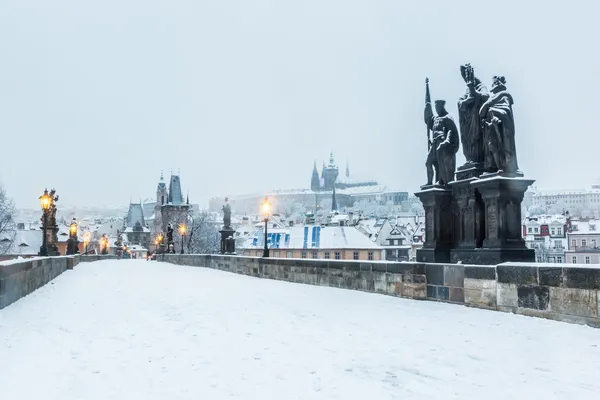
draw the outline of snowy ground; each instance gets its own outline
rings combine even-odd
[[[142,399],[146,400],[199,399],[505,399],[600,399],[600,329],[438,303],[407,300],[365,293],[252,278],[223,272],[137,260],[84,263],[24,299],[0,311],[0,399]]]

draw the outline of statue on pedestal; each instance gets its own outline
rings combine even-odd
[[[168,224],[167,229],[167,244],[171,244],[174,243],[173,238],[173,232],[174,232],[173,228],[171,224]]]
[[[514,102],[512,96],[506,91],[506,79],[502,76],[494,76],[490,96],[480,109],[479,113],[484,131],[485,157],[485,167],[488,172],[498,172],[512,174],[517,173],[518,169],[516,150],[514,117],[512,106]]]
[[[475,77],[473,68],[470,64],[466,64],[460,67],[461,75],[467,86],[466,94],[460,98],[458,102],[459,120],[462,147],[467,165],[474,164],[482,164],[484,160],[483,126],[480,119],[480,110],[483,104],[490,98],[486,88],[479,79]]]
[[[226,196],[225,200],[225,204],[222,208],[222,210],[224,214],[223,219],[224,225],[224,229],[227,230],[231,229],[231,208],[229,202],[228,204],[228,199]]]
[[[456,156],[459,146],[459,134],[455,122],[445,109],[445,100],[435,100],[435,107],[437,115],[433,114],[429,92],[429,81],[426,77],[426,101],[424,115],[424,120],[427,126],[429,151],[426,163],[427,173],[427,185],[433,185],[434,169],[435,167],[436,183],[440,185],[445,185],[454,180],[454,174],[456,166]]]

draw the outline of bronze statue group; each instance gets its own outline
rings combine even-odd
[[[514,98],[507,92],[505,77],[494,75],[489,92],[483,83],[475,76],[473,68],[469,63],[460,67],[462,77],[466,84],[466,93],[458,101],[460,133],[453,119],[446,110],[444,100],[435,100],[436,115],[433,114],[429,89],[429,79],[426,77],[426,101],[424,115],[427,131],[429,149],[426,163],[427,173],[427,186],[436,185],[446,185],[454,180],[454,174],[456,170],[456,154],[459,148],[459,137],[467,163],[458,169],[466,170],[471,168],[486,173],[497,173],[508,176],[519,176],[516,153],[514,117],[512,107]]]

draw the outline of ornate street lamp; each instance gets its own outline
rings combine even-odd
[[[181,254],[184,254],[184,243],[186,232],[186,228],[185,224],[181,224],[179,227],[179,231],[181,236]]]
[[[91,239],[91,235],[89,231],[87,232],[85,232],[83,236],[85,249],[85,253],[83,254],[87,254],[88,250],[88,245]]]
[[[67,250],[66,255],[70,255],[78,253],[78,240],[77,236],[78,230],[78,225],[75,218],[73,218],[73,220],[70,225],[69,228],[69,238],[67,242]]]
[[[107,255],[108,253],[109,243],[108,239],[104,233],[100,240],[101,250],[101,254],[103,255]]]
[[[264,235],[264,246],[263,255],[264,259],[269,257],[268,238],[268,224],[270,213],[270,204],[267,196],[261,206],[263,214],[265,226]]]
[[[70,235],[72,238],[76,238],[77,237],[78,229],[78,225],[75,219],[74,218],[70,225]]]
[[[39,197],[43,214],[43,242],[42,247],[40,250],[40,256],[48,256],[47,239],[47,214],[49,209],[52,202],[52,198],[49,194],[47,189],[45,189],[43,195]]]

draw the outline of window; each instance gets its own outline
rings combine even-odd
[[[562,235],[562,228],[557,228],[557,235]]]
[[[587,256],[585,258],[585,264],[590,264],[590,258],[591,257]]]
[[[306,251],[302,251],[301,254],[301,258],[307,258],[307,253]]]
[[[572,257],[572,262],[573,264],[577,264],[577,257],[575,256]]]
[[[576,239],[572,239],[571,243],[572,247],[575,247],[573,248],[577,247],[577,241]]]
[[[324,258],[326,259],[330,259],[330,252],[325,252],[324,254]]]
[[[582,247],[586,247],[587,243],[587,240],[586,239],[582,239],[581,242]]]
[[[355,260],[359,260],[359,252],[355,251],[354,253],[353,251],[353,259]]]
[[[274,257],[277,258],[279,257],[279,251],[274,251]]]
[[[556,229],[555,228],[551,228],[551,234],[554,235],[556,234]]]
[[[595,247],[594,248],[597,246],[596,239],[591,239],[591,247]]]
[[[559,240],[555,240],[554,243],[554,247],[558,249],[562,249],[563,245],[562,247],[562,241]]]
[[[532,233],[532,229],[530,226],[528,229],[528,233]]]
[[[287,256],[285,257],[289,258],[293,258],[293,252],[291,251],[287,251]]]
[[[373,256],[373,252],[371,251],[369,252],[368,253],[368,260],[372,260],[374,259]]]
[[[334,258],[337,260],[340,260],[341,258],[341,253],[336,251],[334,254]]]
[[[559,263],[563,263],[562,257],[561,256],[557,256],[556,258],[556,262]]]
[[[313,251],[312,253],[312,257],[313,259],[317,259],[318,257],[318,253],[317,251]]]
[[[534,233],[538,233],[539,232],[539,228],[537,227],[534,228]]]

